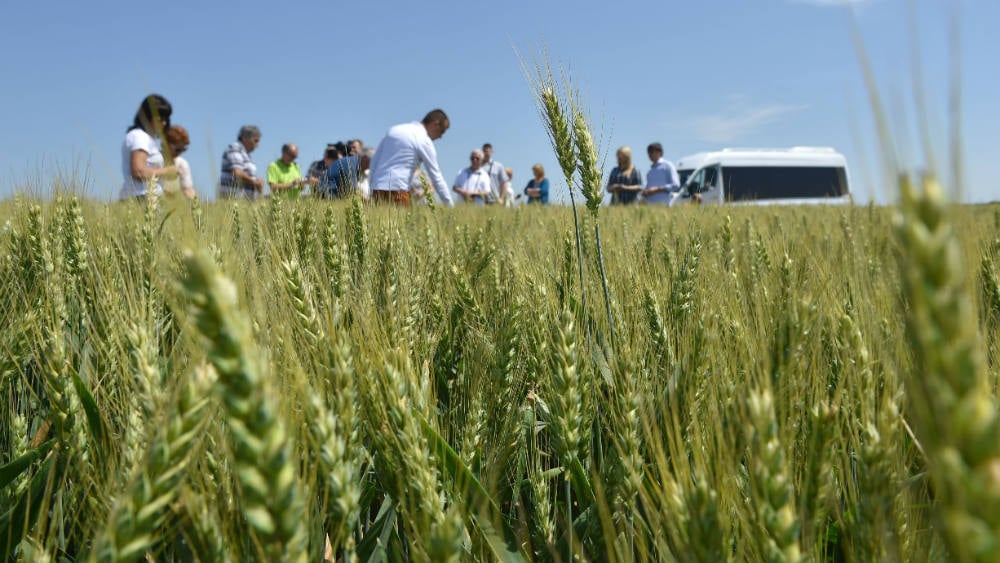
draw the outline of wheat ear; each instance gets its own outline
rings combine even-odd
[[[269,561],[304,561],[306,556],[304,516],[296,470],[291,460],[291,442],[265,388],[264,367],[253,342],[249,323],[238,307],[236,286],[223,275],[206,255],[188,253],[184,260],[185,275],[183,289],[191,304],[191,312],[209,359],[219,375],[219,390],[226,410],[237,475],[243,499],[243,509],[263,557]]]

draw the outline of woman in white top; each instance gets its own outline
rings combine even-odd
[[[187,161],[180,155],[187,150],[190,142],[188,131],[183,127],[178,125],[171,125],[165,132],[164,139],[168,155],[168,159],[172,156],[172,164],[177,168],[177,179],[164,182],[164,190],[169,193],[176,192],[179,188],[186,198],[190,199],[196,196],[194,188],[190,167]]]
[[[135,116],[133,124],[128,130],[122,146],[122,161],[124,181],[120,194],[120,199],[143,198],[151,194],[158,196],[162,194],[162,179],[176,177],[177,171],[175,166],[166,166],[158,139],[162,136],[163,131],[170,126],[171,105],[164,97],[157,94],[151,94],[143,100]]]

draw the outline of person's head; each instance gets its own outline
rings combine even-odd
[[[513,169],[510,167],[505,167],[505,172],[509,180],[513,178]]]
[[[347,142],[348,155],[360,155],[363,147],[362,141],[359,139],[353,139]]]
[[[172,157],[176,157],[186,151],[190,143],[189,135],[186,129],[178,125],[172,125],[164,132],[164,139]]]
[[[261,131],[256,125],[245,125],[240,128],[238,135],[238,141],[242,143],[248,152],[252,152],[259,144],[261,137]]]
[[[492,144],[488,143],[483,143],[482,149],[484,156],[484,162],[491,162],[493,153],[493,148]]]
[[[448,117],[442,109],[434,109],[423,118],[422,123],[431,139],[434,140],[441,138],[451,125]]]
[[[298,149],[296,145],[288,143],[290,144],[284,144],[281,148],[281,160],[286,164],[290,164],[296,160],[298,156]]]
[[[534,177],[540,179],[545,176],[545,171],[543,165],[538,163],[532,166],[532,170]]]
[[[164,97],[158,94],[150,94],[143,99],[135,115],[132,127],[128,130],[139,128],[154,136],[161,135],[166,129],[170,127],[170,119],[172,112],[172,106]]]
[[[328,144],[324,150],[323,159],[326,165],[328,166],[334,161],[338,159],[340,155],[338,153],[335,144]]]
[[[632,152],[629,146],[622,146],[617,150],[616,155],[618,164],[620,170],[629,170],[632,166]]]
[[[655,163],[663,156],[664,152],[662,146],[659,142],[654,142],[649,144],[647,148],[647,153],[651,161]]]
[[[349,155],[349,150],[347,144],[342,141],[339,141],[333,145],[336,150],[338,154],[337,158],[341,158]]]
[[[477,170],[483,164],[484,160],[484,154],[482,150],[476,149],[471,152],[470,157],[470,170]]]

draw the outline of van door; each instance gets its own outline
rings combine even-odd
[[[721,204],[723,200],[722,194],[721,169],[718,165],[702,168],[703,175],[700,184],[700,191],[703,204],[711,203],[716,204]]]
[[[684,198],[679,203],[691,201],[697,195],[700,199],[702,203],[707,203],[718,204],[722,202],[721,182],[719,181],[720,173],[720,169],[718,165],[713,166],[708,166],[700,169],[693,174],[682,191]]]

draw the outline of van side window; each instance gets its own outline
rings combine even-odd
[[[846,172],[842,167],[728,167],[724,168],[725,196],[727,201],[839,197],[847,194]]]

